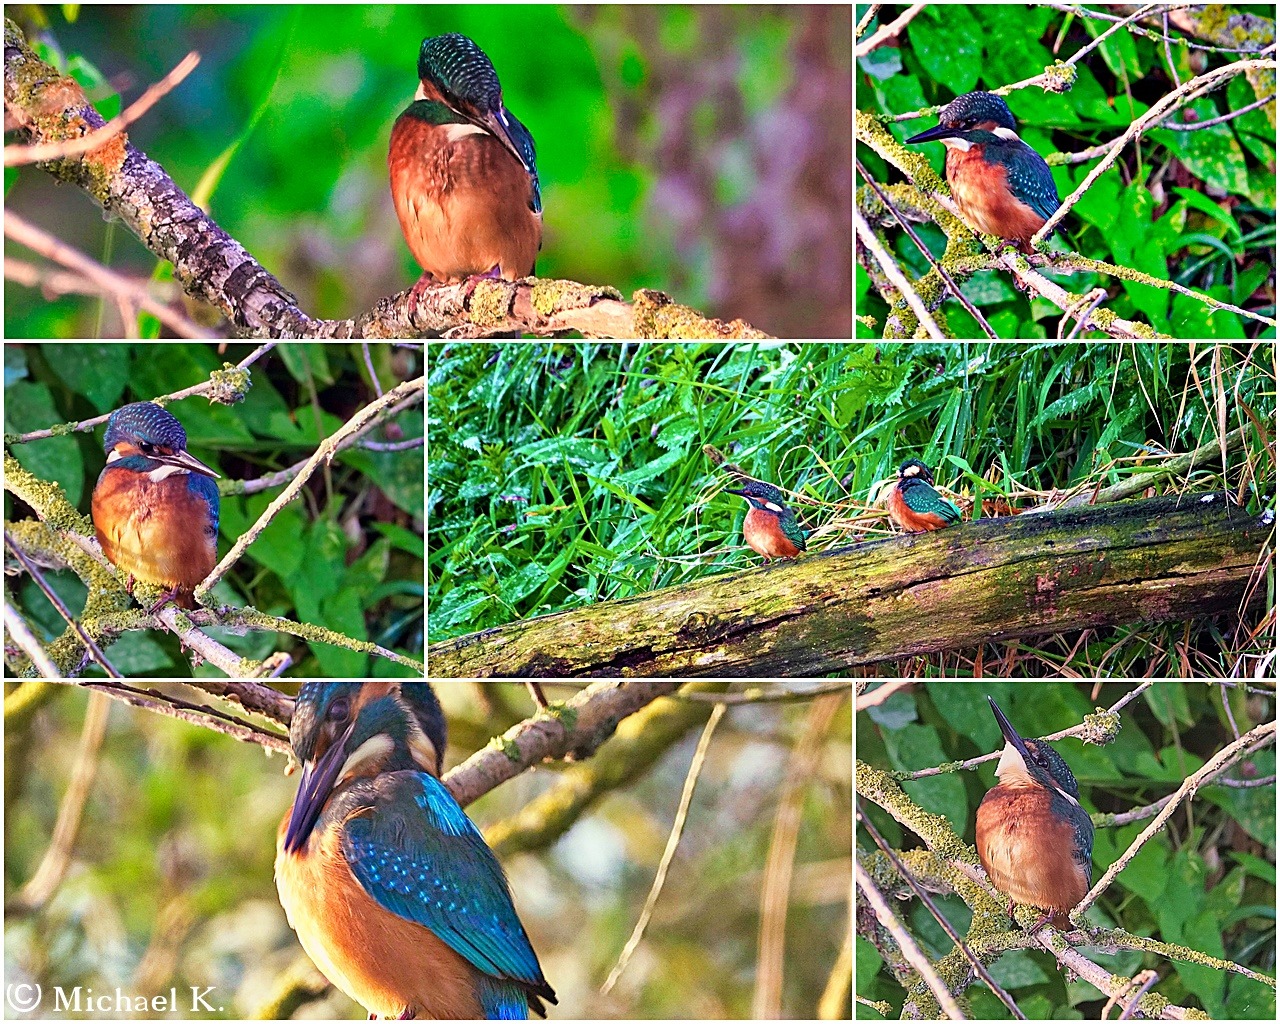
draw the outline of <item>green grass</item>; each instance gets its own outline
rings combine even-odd
[[[759,562],[740,540],[745,503],[721,492],[726,480],[701,451],[711,443],[748,473],[789,489],[814,550],[890,529],[871,492],[909,456],[935,465],[938,484],[969,497],[1107,484],[1245,425],[1249,443],[1228,456],[1225,479],[1252,512],[1274,506],[1274,470],[1258,425],[1274,440],[1275,379],[1267,348],[1171,345],[997,344],[613,344],[577,343],[444,343],[428,346],[428,636],[433,642],[535,615],[640,594]],[[1183,669],[1184,628],[1171,626],[1048,639],[984,653],[984,670],[1038,674],[1070,664],[1108,674],[1150,675],[1153,666]],[[1193,634],[1206,644],[1197,671],[1229,669],[1225,623],[1199,624]],[[976,651],[884,666],[894,674],[972,672]],[[1221,461],[1167,483],[1167,490],[1222,488]]]

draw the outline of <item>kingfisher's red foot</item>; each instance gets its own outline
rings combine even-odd
[[[1054,919],[1055,915],[1053,912],[1043,913],[1030,930],[1032,934],[1037,932],[1047,924],[1048,924]]]
[[[178,589],[175,587],[163,593],[160,599],[153,604],[148,611],[148,615],[154,615],[166,605],[177,601],[178,597]]]

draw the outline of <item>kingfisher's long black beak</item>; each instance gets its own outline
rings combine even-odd
[[[958,137],[961,133],[940,123],[939,125],[917,134],[905,140],[905,144],[912,144],[931,141],[937,141],[947,138]]]
[[[995,716],[1003,736],[1007,743],[1013,746],[1023,760],[1024,765],[1033,763],[1024,741],[1017,732],[990,696],[988,696],[988,700]]]
[[[284,841],[284,850],[294,854],[305,847],[346,760],[345,745],[355,725],[354,716],[345,731],[317,758],[304,764],[303,773],[292,810]]]
[[[160,454],[151,457],[157,461],[183,468],[196,473],[214,478],[219,478],[219,474],[185,450],[179,450],[172,453]]]

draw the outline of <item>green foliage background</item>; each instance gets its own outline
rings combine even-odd
[[[344,450],[304,488],[304,496],[284,507],[211,594],[212,599],[330,628],[354,639],[370,640],[420,660],[423,649],[422,534],[423,450],[394,451]],[[243,402],[227,407],[195,396],[169,406],[187,431],[193,454],[223,475],[218,546],[220,558],[279,494],[279,486],[247,496],[224,493],[229,485],[278,471],[310,456],[318,443],[375,396],[359,346],[283,344],[249,367],[253,384]],[[149,400],[199,384],[226,362],[237,362],[253,351],[251,345],[163,344],[5,344],[5,432],[26,432],[101,415],[131,401]],[[10,445],[9,452],[34,475],[61,485],[69,502],[87,516],[91,492],[104,463],[101,425],[93,431]],[[214,626],[209,632],[228,647],[256,660],[283,648],[295,656],[290,674],[330,677],[406,674],[408,667],[348,650],[273,633],[252,632],[238,637]],[[185,675],[193,671],[171,633],[131,630],[107,649],[108,658],[127,676]],[[384,390],[421,373],[421,356],[411,349],[374,345],[369,350]],[[61,634],[66,623],[25,576],[16,590],[20,603],[48,639]],[[75,615],[85,606],[86,586],[73,572],[45,575]],[[394,419],[408,439],[422,434],[422,408],[410,408]],[[5,520],[32,514],[5,492]],[[368,439],[389,441],[379,429]],[[194,671],[219,675],[208,665]]]
[[[1231,769],[1227,778],[1272,778],[1271,784],[1248,789],[1206,785],[1142,848],[1087,916],[1092,925],[1113,926],[1229,959],[1273,977],[1275,968],[1275,752],[1273,744],[1245,759],[1248,770]],[[1093,814],[1120,813],[1150,804],[1169,794],[1237,736],[1275,717],[1274,694],[1235,688],[1224,694],[1187,683],[1158,683],[1120,711],[1121,727],[1113,743],[1097,747],[1073,738],[1053,742],[1079,782],[1082,806]],[[1023,738],[1035,738],[1076,726],[1098,707],[1110,707],[1133,686],[1063,683],[964,683],[949,680],[898,693],[858,717],[856,743],[859,760],[881,769],[910,772],[999,750],[1003,740],[985,697],[992,696]],[[1272,1019],[1275,1015],[1275,988],[1211,967],[1128,950],[1110,954],[1091,946],[1088,958],[1120,977],[1149,967],[1159,975],[1152,991],[1176,1004],[1201,1008],[1213,1019]],[[1091,984],[1067,983],[1050,953],[1011,949],[989,967],[1029,1019],[1097,1019],[1104,1002]],[[955,833],[972,845],[975,808],[995,782],[993,762],[976,768],[903,783],[907,796],[926,811],[945,816]],[[855,983],[860,997],[901,1006],[903,993],[871,943],[856,940]],[[1119,827],[1096,825],[1093,855],[1094,883],[1150,823],[1150,816]],[[903,910],[930,957],[942,956],[952,944],[918,900]],[[871,801],[863,801],[867,814],[893,850],[918,846],[917,839]],[[1008,1011],[981,982],[967,989],[974,1019],[1008,1019]],[[934,897],[950,922],[964,935],[972,911],[956,896]],[[857,835],[859,852],[875,850],[874,841],[860,829]],[[888,1019],[859,1004],[859,1019]]]
[[[1218,435],[1218,398],[1222,401],[1224,431],[1246,424],[1250,446],[1230,457],[1227,481],[1255,512],[1274,505],[1274,464],[1245,407],[1275,436],[1275,367],[1269,350],[1178,345],[990,344],[584,344],[433,344],[428,354],[428,630],[431,641],[604,599],[623,598],[758,562],[741,543],[743,499],[722,493],[724,482],[700,449],[713,444],[747,472],[806,495],[814,504],[792,503],[807,529],[865,509],[877,484],[893,478],[900,463],[913,455],[936,467],[938,482],[984,496],[1015,493],[1017,485],[1045,491],[1085,482],[1114,483],[1136,471],[1136,457],[1191,450]],[[1121,665],[1135,669],[1151,651],[1137,638],[1116,656],[1105,634],[1090,657],[1111,651]],[[867,533],[827,532],[809,544],[838,546],[867,538]],[[1213,467],[1195,472],[1193,490],[1223,486]]]

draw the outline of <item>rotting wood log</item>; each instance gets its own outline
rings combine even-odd
[[[892,537],[814,553],[794,562],[727,574],[631,598],[529,619],[430,645],[428,677],[737,676],[814,676],[901,657],[1092,627],[1185,620],[1194,616],[1239,611],[1246,598],[1264,600],[1268,587],[1251,585],[1271,564],[1262,554],[1275,533],[1272,514],[1250,515],[1230,506],[1218,492],[1122,502],[977,521],[930,533]]]

